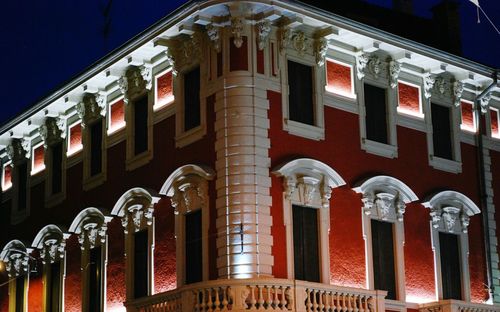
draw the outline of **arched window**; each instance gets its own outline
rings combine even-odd
[[[82,311],[87,312],[96,312],[105,311],[106,295],[107,232],[107,223],[113,218],[103,215],[101,211],[93,207],[82,210],[76,217],[69,228],[69,232],[78,235],[78,239],[82,252],[82,259],[81,263],[82,273]]]
[[[40,251],[40,256],[43,266],[44,304],[44,311],[49,311],[53,312],[60,311],[64,311],[64,283],[65,261],[65,252],[66,240],[69,236],[69,234],[64,234],[58,226],[54,225],[47,225],[39,231],[34,240],[32,246]]]
[[[330,277],[329,265],[330,261],[328,234],[330,225],[330,199],[333,188],[345,185],[344,181],[337,172],[327,165],[317,160],[303,158],[291,161],[275,169],[274,174],[284,178],[284,198],[283,205],[286,230],[287,254],[287,268],[288,278],[291,278],[316,282],[329,283]]]
[[[177,282],[178,286],[204,280],[208,280],[208,239],[209,215],[208,180],[212,180],[215,174],[213,170],[207,167],[195,165],[185,165],[174,171],[167,179],[161,189],[160,194],[170,197],[175,213],[176,248]]]
[[[17,240],[13,240],[7,243],[0,254],[0,260],[5,263],[5,268],[9,278],[9,311],[22,312],[27,311],[27,298],[29,282],[29,274],[31,270],[30,259],[30,254],[31,250],[27,249],[21,241]]]
[[[468,254],[469,250],[467,229],[470,221],[470,217],[481,212],[474,202],[464,195],[454,191],[444,191],[435,195],[428,201],[422,204],[426,207],[430,209],[432,246],[434,254],[436,273],[436,288],[437,300],[446,299],[453,299],[470,301],[470,288]]]
[[[404,225],[403,221],[406,204],[418,200],[417,196],[406,184],[395,178],[387,176],[378,176],[367,179],[359,186],[352,189],[362,195],[363,236],[365,240],[367,283],[368,288],[388,291],[386,299],[404,301],[406,300],[405,289],[404,248]]]
[[[127,299],[139,298],[153,294],[154,277],[153,270],[154,234],[154,205],[159,201],[160,197],[153,192],[148,191],[142,188],[132,188],[123,194],[116,203],[111,214],[119,217],[124,228],[125,238],[126,270],[127,292]]]

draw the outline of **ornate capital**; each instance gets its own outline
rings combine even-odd
[[[215,26],[212,24],[208,24],[206,27],[206,31],[207,35],[211,42],[213,47],[216,51],[218,54],[221,50],[221,42],[220,27]]]
[[[389,63],[389,83],[391,88],[396,88],[398,84],[398,80],[401,69],[401,63],[398,62],[394,60],[390,60]]]
[[[154,207],[152,204],[147,207],[137,204],[139,205],[133,205],[127,209],[121,220],[122,225],[124,229],[124,233],[128,235],[129,229],[133,229],[137,233],[144,225],[148,226],[152,224],[153,219]]]
[[[96,94],[87,94],[83,97],[82,101],[78,103],[76,107],[78,115],[82,121],[82,126],[84,127],[94,121],[106,115],[106,96],[100,92]]]
[[[263,50],[266,47],[268,38],[271,31],[271,23],[267,20],[263,20],[256,24],[257,41],[259,50]]]
[[[19,139],[15,138],[17,139],[12,139],[9,145],[7,146],[6,150],[8,158],[12,161],[15,166],[16,161],[17,162],[23,160],[29,156],[30,150],[30,144],[29,140],[21,139]]]
[[[432,96],[432,90],[434,86],[436,80],[435,79],[430,73],[426,73],[423,77],[424,95],[425,98],[428,99]]]
[[[461,98],[464,90],[464,86],[462,82],[460,81],[455,81],[453,84],[453,99],[455,107],[459,107],[460,105]]]
[[[445,231],[451,233],[455,233],[459,231],[466,233],[468,232],[468,226],[470,222],[470,218],[461,208],[448,206],[441,208],[431,208],[431,212],[430,214],[433,227],[437,229],[440,228]]]
[[[323,66],[325,62],[325,59],[328,48],[328,43],[327,39],[322,37],[323,38],[319,38],[314,41],[314,51],[317,65],[319,66]]]
[[[206,205],[206,203],[208,196],[208,182],[204,178],[197,176],[189,175],[182,178],[174,183],[174,190],[173,194],[170,198],[176,214],[185,213],[202,208]]]
[[[358,55],[356,58],[356,71],[358,80],[362,80],[365,76],[365,70],[369,61],[370,60],[369,55],[364,53],[365,54]]]
[[[47,147],[53,144],[61,141],[61,139],[65,138],[66,130],[66,123],[64,119],[60,118],[48,117],[45,121],[39,128],[39,132],[44,141],[44,145],[47,149]]]
[[[241,48],[243,43],[243,39],[242,37],[243,31],[244,19],[241,17],[232,17],[231,20],[231,32],[233,35],[233,42],[234,44],[237,48]]]
[[[44,241],[42,249],[40,251],[40,256],[43,264],[49,263],[53,263],[60,259],[64,258],[66,243],[63,239],[59,240],[55,239],[48,239]]]
[[[82,250],[88,249],[92,249],[96,246],[97,242],[102,244],[106,242],[107,223],[104,223],[100,225],[96,223],[90,222],[85,224],[82,228],[78,238],[79,243]]]
[[[26,254],[16,251],[11,251],[5,259],[4,259],[6,271],[7,271],[9,278],[12,278],[27,274],[29,270],[29,257],[27,253]]]

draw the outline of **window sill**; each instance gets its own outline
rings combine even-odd
[[[102,184],[106,181],[106,176],[104,172],[102,172],[94,176],[85,178],[84,181],[83,186],[83,190],[86,191],[90,190]]]
[[[181,148],[193,143],[205,136],[206,132],[206,128],[203,124],[199,126],[182,133],[181,134],[176,136],[175,141],[176,139],[176,146],[177,148]]]
[[[361,143],[361,148],[367,152],[368,153],[383,157],[389,158],[393,159],[398,157],[398,150],[397,146],[382,143],[374,141],[364,138],[362,138]]]
[[[319,127],[306,124],[286,119],[284,121],[284,130],[288,132],[289,134],[298,136],[319,141],[320,140],[324,140],[325,136],[324,128]]]
[[[125,126],[122,127],[118,129],[115,129],[112,133],[108,132],[107,145],[108,148],[113,146],[119,143],[125,139],[126,135]]]
[[[429,157],[429,163],[433,168],[444,171],[457,174],[461,172],[462,170],[462,163],[457,161],[447,159],[431,155]]]
[[[412,129],[423,132],[426,132],[426,126],[424,118],[416,115],[412,115],[404,113],[402,113],[398,111],[397,122],[398,125],[404,127]]]
[[[335,108],[352,113],[358,113],[358,109],[357,98],[355,94],[354,97],[350,97],[326,91],[323,98],[325,106],[327,106]]]
[[[404,312],[407,310],[406,303],[401,301],[388,299],[385,299],[385,306],[386,310],[391,311],[397,311]]]
[[[136,155],[126,161],[126,169],[127,171],[131,171],[136,169],[148,163],[152,158],[153,154],[151,150],[147,150],[138,155]]]

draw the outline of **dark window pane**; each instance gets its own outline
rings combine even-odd
[[[200,68],[198,67],[193,70],[189,72],[184,74],[184,100],[185,104],[184,111],[184,131],[187,131],[196,127],[200,125],[201,116],[200,111]]]
[[[148,233],[145,229],[145,231],[141,231],[134,234],[134,297],[139,298],[148,295],[148,285]]]
[[[388,143],[387,132],[387,120],[386,97],[386,89],[366,84],[364,85],[365,107],[366,138],[370,140],[386,144]]]
[[[386,298],[389,299],[396,300],[395,262],[394,259],[393,234],[393,224],[376,220],[371,220],[372,241],[373,263],[374,283],[375,289],[388,291]]]
[[[432,103],[431,104],[432,123],[433,131],[433,147],[435,156],[447,159],[453,159],[451,137],[450,108]]]
[[[293,205],[293,233],[294,255],[294,270],[296,279],[314,282],[320,282],[319,265],[319,249],[318,232],[317,209]]]
[[[18,190],[18,210],[21,211],[27,210],[26,209],[27,183],[27,164],[28,163],[24,162],[18,165],[18,186],[17,184]]]
[[[21,276],[16,278],[16,282],[15,305],[15,311],[18,312],[23,312],[24,310],[25,289],[25,276]]]
[[[90,176],[93,176],[102,172],[102,122],[100,119],[99,121],[95,123],[90,126],[90,149],[91,147],[90,154],[91,152],[90,159]]]
[[[101,247],[96,247],[90,250],[90,257],[88,267],[89,274],[88,285],[88,301],[89,311],[97,312],[101,311],[102,270]]]
[[[46,288],[46,304],[47,308],[46,311],[52,311],[56,312],[59,311],[59,307],[60,299],[59,301],[60,289],[60,262],[57,262],[50,265],[50,275],[48,276],[48,280]]]
[[[135,155],[141,154],[143,152],[147,151],[148,145],[148,96],[146,95],[139,99],[134,102],[134,151]]]
[[[458,235],[440,232],[439,235],[440,252],[441,264],[441,271],[443,294],[443,299],[451,299],[462,300],[461,287],[461,277],[460,260],[458,240]]]
[[[62,191],[62,160],[63,154],[62,142],[56,144],[51,147],[52,162],[51,164],[52,170],[51,175],[52,173],[52,179],[51,183],[52,187],[52,194],[56,194]]]
[[[295,121],[311,125],[314,125],[313,88],[313,72],[312,67],[288,60],[288,75],[289,97],[289,119]]]
[[[202,280],[202,210],[197,210],[186,215],[185,218],[186,225],[185,230],[185,236],[186,240],[185,245],[185,258],[186,264],[185,268],[186,272],[186,284],[198,282]]]

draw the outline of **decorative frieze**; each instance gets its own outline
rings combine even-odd
[[[25,159],[29,154],[31,145],[29,140],[28,140],[17,138],[11,140],[10,144],[7,146],[6,151],[8,157],[12,162],[14,164],[19,161],[21,161]]]
[[[445,231],[451,233],[456,233],[460,232],[467,233],[470,221],[470,217],[461,208],[449,206],[439,208],[441,207],[432,207],[430,212],[431,220],[433,227],[437,229],[441,228]]]
[[[267,43],[271,30],[271,24],[269,20],[265,20],[258,22],[255,27],[256,27],[257,38],[258,50],[262,50],[266,47]]]
[[[82,101],[77,104],[76,107],[77,112],[82,122],[82,126],[84,127],[96,120],[101,118],[106,115],[106,95],[101,93],[97,93],[95,94],[86,94],[82,99]]]
[[[51,145],[60,141],[66,136],[66,121],[62,118],[48,117],[43,124],[39,127],[39,131],[40,135],[43,139],[45,148]]]

